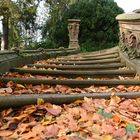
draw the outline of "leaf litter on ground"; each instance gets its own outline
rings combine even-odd
[[[78,100],[70,104],[57,105],[43,102],[43,99],[38,99],[37,104],[35,105],[28,105],[21,108],[14,109],[12,108],[6,109],[0,112],[0,139],[5,140],[11,139],[12,140],[16,139],[25,140],[46,140],[44,139],[53,140],[115,140],[119,139],[126,140],[140,140],[140,116],[138,119],[138,115],[140,115],[140,98],[134,99],[127,99],[121,98],[115,95],[111,95],[113,96],[108,100],[104,99],[100,99],[84,98],[84,100]],[[127,114],[132,114],[133,118],[126,115],[120,112],[127,112]]]

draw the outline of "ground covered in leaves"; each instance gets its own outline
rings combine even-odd
[[[64,85],[57,85],[53,86],[40,84],[41,85],[33,85],[31,84],[27,85],[17,84],[11,81],[6,84],[2,83],[0,83],[0,96],[13,95],[31,94],[56,94],[54,93],[63,94],[76,94],[93,93],[104,93],[121,92],[139,92],[140,90],[140,86],[131,86],[127,87],[123,85],[121,85],[114,87],[102,86],[98,86],[98,87],[93,85],[89,87],[85,88],[80,88],[76,87],[74,88]]]
[[[64,85],[55,85],[55,86],[39,84],[41,85],[34,85],[30,84],[26,85],[16,84],[11,81],[6,84],[2,83],[0,83],[0,96],[7,95],[11,95],[30,94],[48,94],[52,93],[65,94],[72,94],[91,93],[100,93],[107,92],[105,93],[120,92],[139,92],[140,90],[140,86],[128,86],[120,85],[115,87],[103,86],[94,86],[94,85],[84,88],[72,87]],[[3,73],[2,77],[6,77],[13,78],[11,77],[18,78],[29,78],[42,79],[53,80],[51,79],[60,80],[68,80],[68,78],[60,76],[59,77],[47,76],[36,75],[32,75],[28,73],[24,74],[20,74],[15,72],[9,72],[4,74]],[[94,78],[94,80],[126,80],[133,79],[137,80],[140,79],[138,74],[138,76],[134,77],[123,77],[119,76],[116,78]],[[78,77],[74,79],[77,80],[85,80],[85,79],[81,77]],[[91,80],[93,78],[87,78],[87,80]]]
[[[100,93],[107,92],[105,93],[120,92],[139,92],[140,90],[140,86],[125,86],[121,85],[114,87],[102,86],[98,86],[98,87],[93,85],[85,88],[80,88],[76,87],[71,88],[70,86],[61,85],[57,85],[53,86],[40,84],[35,86],[30,84],[26,85],[16,84],[10,81],[6,84],[0,83],[0,96],[8,95],[12,95],[31,94],[48,94],[52,93],[65,94],[71,94],[90,93]],[[32,78],[36,79],[55,80],[71,80],[69,79],[78,80],[119,80],[130,80],[134,79],[139,80],[140,78],[140,76],[132,77],[124,77],[120,76],[113,78],[93,78],[89,77],[85,78],[81,77],[73,78],[67,78],[63,76],[58,76],[58,77],[46,75],[45,76],[39,75],[33,75],[29,73],[21,74],[20,74],[16,72],[8,72],[4,74],[3,73],[2,77],[11,78],[27,78],[25,79]],[[58,70],[55,68],[38,68],[34,66],[32,67],[25,65],[19,68],[29,69],[42,70],[51,70],[49,71]],[[34,64],[49,64],[49,62],[53,61],[57,61],[56,57],[52,59],[45,60],[39,61],[38,61]],[[118,68],[121,69],[127,70],[129,68],[124,67],[122,68]],[[57,65],[55,64],[50,64],[53,65]],[[63,64],[58,64],[61,65]]]
[[[42,99],[38,99],[37,105],[30,105],[17,109],[12,109],[12,108],[4,110],[0,112],[0,139],[3,140],[139,140],[140,138],[140,98],[134,99],[126,99],[120,98],[114,95],[109,100],[101,99],[96,99],[84,98],[84,100],[79,100],[73,103],[66,105],[62,105],[60,106],[48,103],[44,103]]]

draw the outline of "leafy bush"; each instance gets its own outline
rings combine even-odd
[[[104,48],[111,47],[118,42],[118,34],[119,30],[117,20],[116,22],[115,17],[119,14],[123,12],[123,10],[122,9],[118,7],[117,3],[112,0],[77,0],[77,2],[69,7],[63,14],[61,19],[58,19],[55,25],[49,29],[47,25],[47,29],[46,35],[44,31],[42,36],[49,38],[55,45],[56,43],[58,48],[60,46],[67,47],[69,42],[67,26],[67,20],[70,19],[79,19],[81,20],[80,27],[79,40],[82,50],[89,50],[87,51],[93,50],[97,50],[101,48]],[[48,24],[47,21],[46,24]]]

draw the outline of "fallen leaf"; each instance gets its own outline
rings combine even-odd
[[[32,132],[31,131],[26,133],[25,133],[20,136],[20,139],[23,140],[30,140],[30,138],[35,138],[37,136]]]
[[[126,132],[125,128],[120,128],[118,129],[113,132],[113,136],[116,138],[119,137],[119,138],[123,137],[126,133]]]
[[[21,84],[16,84],[16,87],[19,88],[24,89],[26,87]]]
[[[79,105],[83,103],[83,100],[77,100],[73,103]]]
[[[53,125],[46,126],[45,131],[44,132],[47,138],[52,137],[53,137],[57,136],[59,129],[58,125],[57,124],[53,124]]]
[[[126,127],[127,132],[130,133],[128,132],[132,133],[137,132],[137,128],[136,128],[135,124],[128,124]]]
[[[112,137],[110,135],[106,135],[104,140],[112,140]]]
[[[37,101],[37,105],[41,105],[44,104],[44,100],[42,98],[38,98]]]
[[[121,101],[120,97],[117,96],[113,93],[110,100],[110,104],[108,105],[113,106],[119,105],[117,104]]]
[[[46,108],[47,111],[51,114],[56,116],[60,114],[61,112],[61,108]]]
[[[105,118],[112,118],[112,116],[113,116],[111,112],[105,112],[103,109],[99,108],[97,112],[97,113],[101,115]]]
[[[17,129],[18,125],[18,123],[16,122],[11,122],[8,127],[8,129],[12,131],[16,129]]]
[[[117,122],[117,124],[121,122],[121,120],[119,116],[117,115],[113,115],[113,123],[114,121],[116,125]]]
[[[101,128],[102,133],[109,134],[113,134],[113,133],[115,129],[112,125],[108,124],[105,122],[103,122]]]
[[[45,128],[42,124],[38,124],[34,126],[31,131],[35,134],[33,135],[37,135],[36,136],[43,132],[45,129]]]
[[[8,130],[0,130],[0,137],[7,137],[13,134],[13,132]]]
[[[12,93],[13,91],[11,87],[7,87],[9,88],[0,88],[0,93]]]
[[[14,86],[14,82],[13,81],[9,81],[6,85],[8,87],[13,87]]]

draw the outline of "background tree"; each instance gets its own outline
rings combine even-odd
[[[11,47],[18,47],[22,44],[25,45],[29,43],[32,39],[34,35],[34,33],[37,27],[37,24],[35,23],[37,14],[37,10],[40,0],[18,0],[14,1],[10,0],[1,0],[0,3],[0,15],[2,22],[3,31],[2,36],[2,50],[7,49],[8,49],[9,45]]]
[[[22,30],[21,35],[23,38],[23,40],[22,41],[24,42],[25,48],[28,44],[29,46],[31,41],[32,43],[32,39],[34,38],[34,35],[38,28],[38,26],[36,22],[37,13],[37,9],[41,0],[17,0],[17,4],[20,9],[19,14],[20,12],[20,17],[19,21],[20,29]]]
[[[3,32],[1,41],[3,45],[2,46],[2,50],[4,49],[8,49],[9,41],[9,37],[10,27],[13,27],[19,17],[18,10],[18,8],[14,2],[10,0],[1,0],[0,3],[0,15],[2,22],[2,28]],[[13,29],[13,35],[14,33],[14,27]]]
[[[66,9],[68,9],[70,4],[71,4],[75,2],[75,0],[45,0],[46,4],[45,5],[48,10],[48,15],[49,15],[47,20],[44,26],[43,27],[42,31],[42,35],[44,39],[47,39],[47,43],[46,40],[42,46],[46,46],[45,44],[49,44],[47,46],[50,46],[50,48],[55,47],[55,42],[51,41],[54,39],[53,35],[52,35],[55,29],[56,23],[57,23],[62,20],[63,14],[65,13]],[[49,34],[49,37],[46,35]]]
[[[118,26],[117,22],[114,18],[119,14],[123,12],[123,10],[122,9],[118,7],[117,3],[114,2],[114,0],[78,0],[73,4],[68,6],[62,15],[62,18],[58,18],[55,24],[50,24],[50,19],[47,20],[42,32],[44,38],[47,38],[46,43],[48,39],[55,43],[57,47],[62,46],[68,46],[68,40],[67,19],[72,18],[76,18],[81,19],[80,29],[80,33],[79,38],[81,46],[85,49],[89,49],[89,48],[93,50],[95,49],[99,49],[101,47],[106,46],[106,47],[114,45],[118,40]]]

